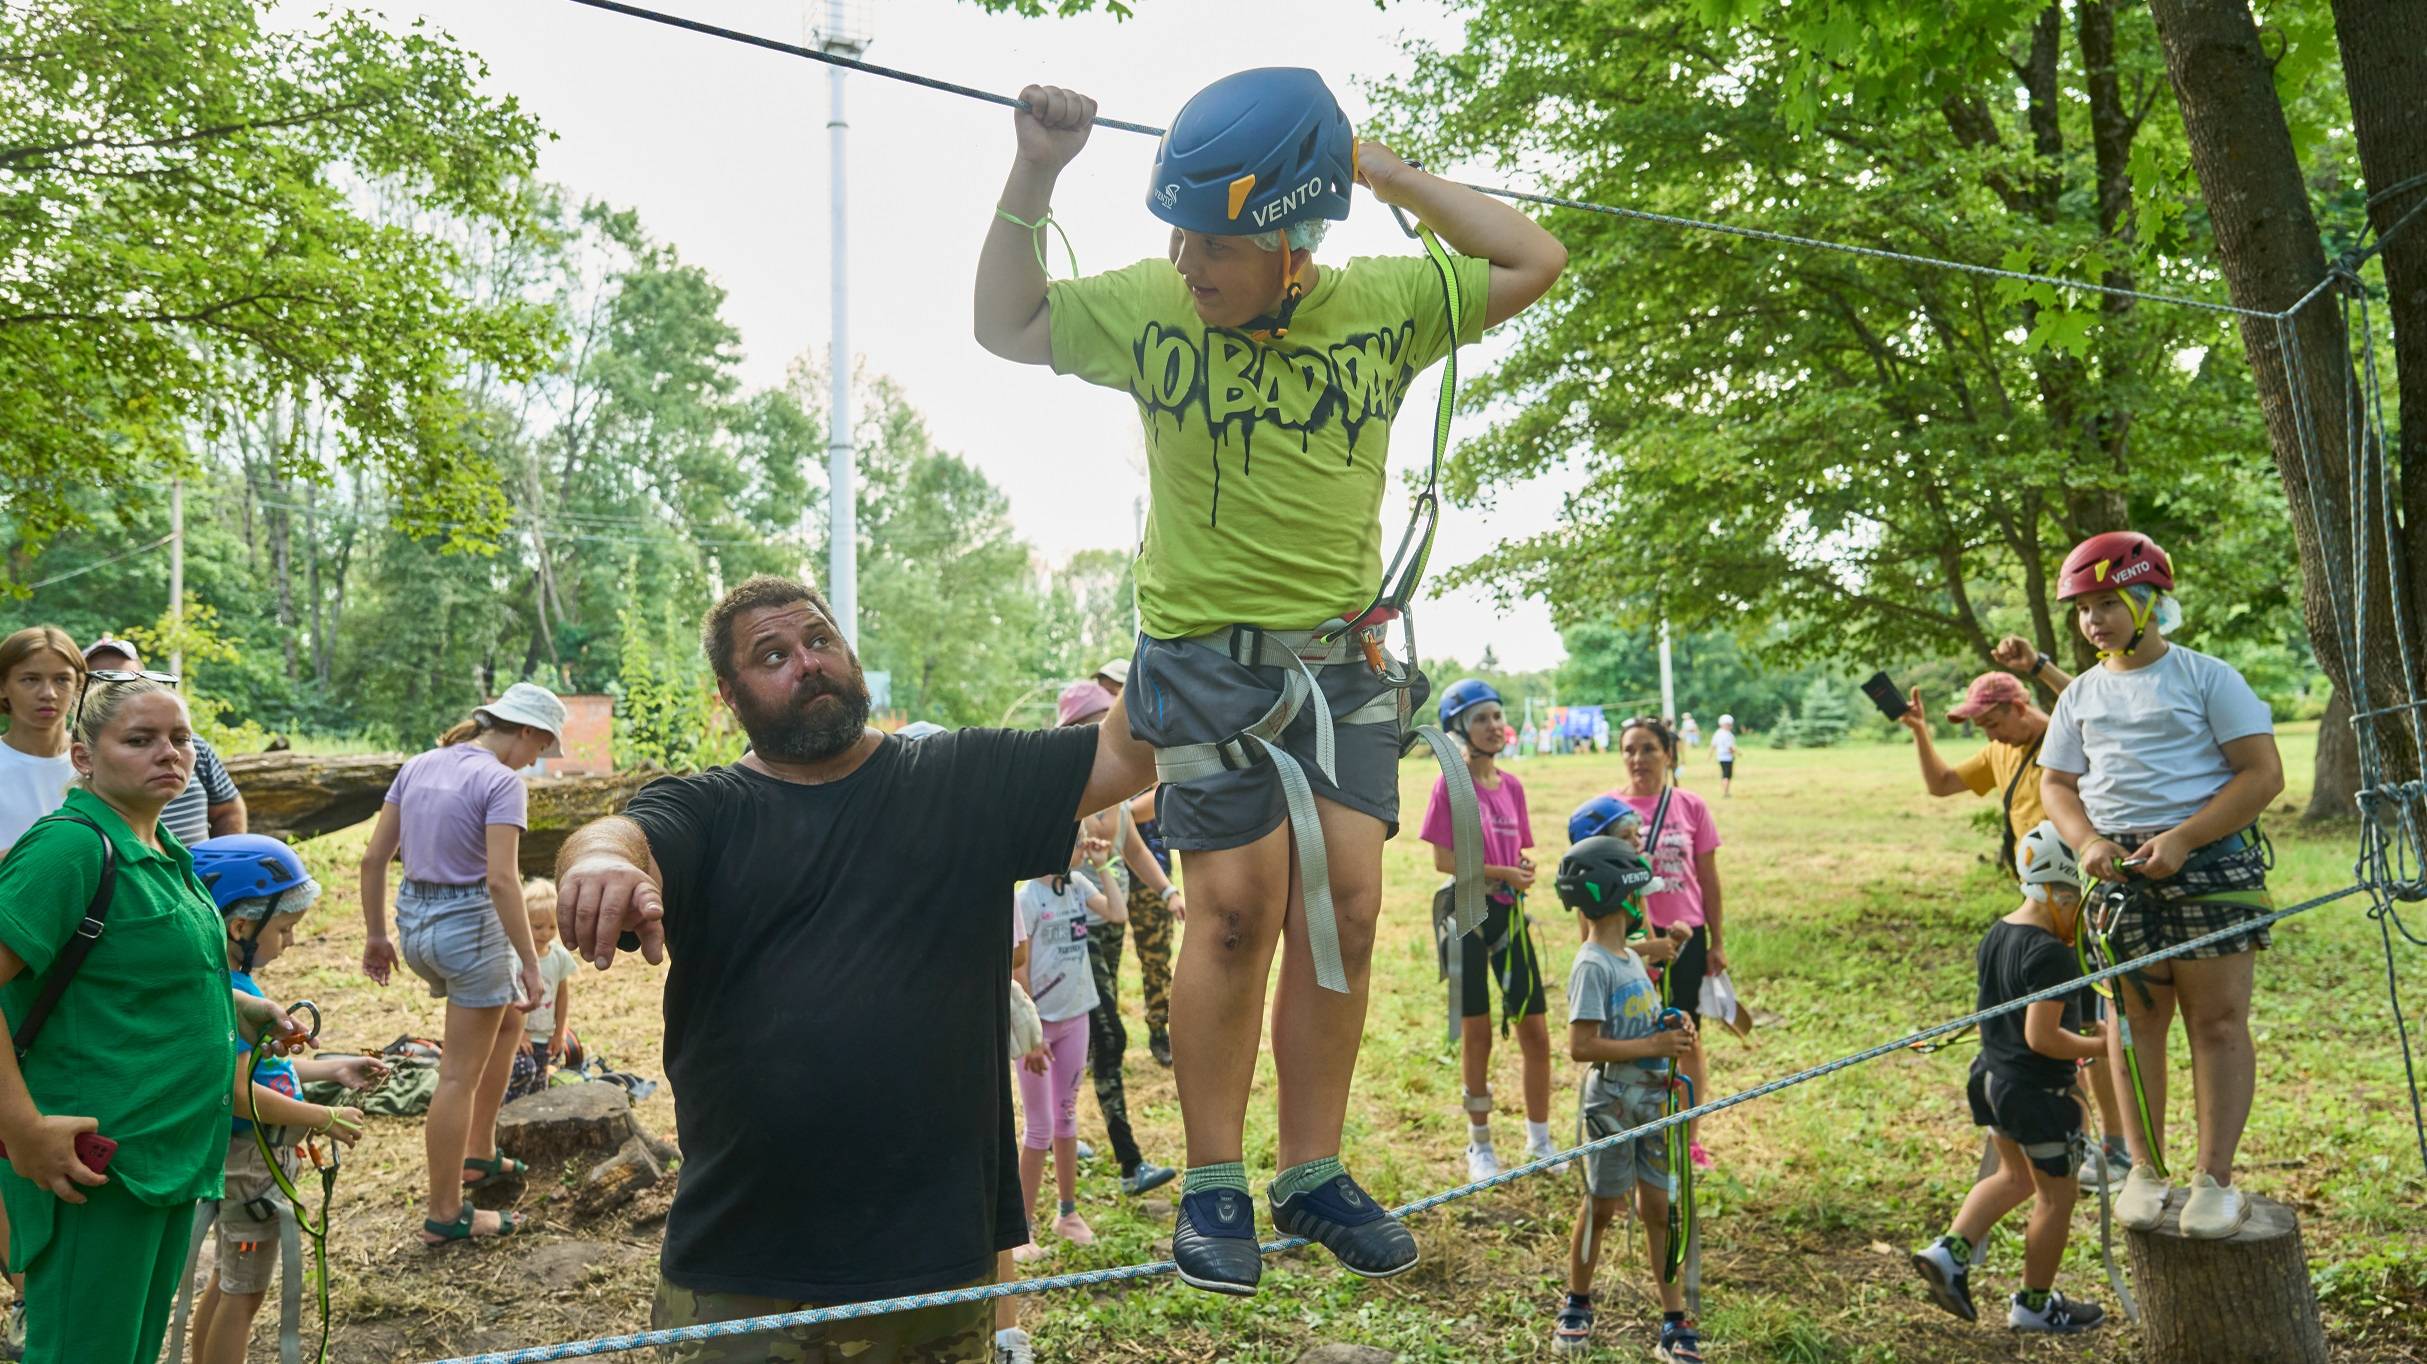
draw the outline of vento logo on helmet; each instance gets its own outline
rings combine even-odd
[[[1266,226],[1281,216],[1298,208],[1323,191],[1326,183],[1323,177],[1316,176],[1303,184],[1287,191],[1272,202],[1251,211],[1250,216],[1259,227]]]
[[[2153,561],[2145,558],[2117,572],[2112,577],[2113,584],[2120,586],[2135,578],[2153,571],[2155,566]]]
[[[1176,208],[1178,201],[1180,186],[1176,183],[1166,183],[1157,193],[1156,198],[1158,203],[1167,210]]]

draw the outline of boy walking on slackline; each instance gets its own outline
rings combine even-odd
[[[1984,1021],[1967,1088],[1974,1125],[1991,1130],[1998,1168],[1974,1184],[1946,1235],[1911,1257],[1937,1304],[1967,1321],[1978,1320],[1968,1281],[1974,1248],[1984,1245],[1998,1220],[2026,1201],[2033,1204],[2025,1236],[2023,1288],[2013,1296],[2006,1321],[2016,1331],[2069,1334],[2096,1329],[2103,1321],[2103,1309],[2053,1291],[2079,1190],[2075,1178],[2084,1146],[2077,1066],[2106,1054],[2103,1040],[2083,1033],[2078,996],[2059,996]],[[1992,927],[1977,948],[1977,1008],[1989,1008],[2080,977],[2074,945],[2081,912],[2080,868],[2051,823],[2043,822],[2019,840],[2014,860],[2026,899]]]
[[[2107,937],[2118,963],[2262,917],[2273,905],[2264,885],[2269,858],[2255,823],[2285,785],[2269,709],[2231,665],[2166,640],[2181,621],[2169,559],[2155,543],[2133,532],[2110,532],[2088,538],[2066,557],[2057,591],[2101,659],[2060,694],[2041,753],[2043,804],[2090,876],[2128,898]],[[2271,944],[2262,927],[2125,976],[2114,994],[2128,1026],[2109,1035],[2115,1068],[2134,1081],[2135,1101],[2121,1104],[2132,1166],[2116,1202],[2116,1217],[2128,1228],[2148,1230],[2161,1221],[2169,1191],[2164,1163],[2167,1033],[2179,1004],[2192,1054],[2199,1142],[2180,1231],[2195,1240],[2229,1238],[2249,1215],[2245,1198],[2231,1184],[2233,1161],[2253,1097],[2256,1064],[2248,1025],[2256,951]]]
[[[1068,90],[1030,86],[1015,117],[1017,153],[978,265],[976,339],[995,354],[1129,392],[1146,428],[1152,503],[1136,577],[1143,630],[1124,697],[1134,733],[1159,749],[1159,821],[1169,847],[1185,854],[1194,932],[1177,965],[1170,1031],[1190,1161],[1172,1247],[1184,1282],[1222,1292],[1252,1293],[1261,1270],[1243,1155],[1243,1129],[1274,948],[1283,958],[1272,1020],[1278,1088],[1277,1179],[1268,1190],[1276,1227],[1321,1242],[1355,1273],[1384,1277],[1414,1266],[1416,1244],[1341,1167],[1340,1138],[1364,1017],[1383,843],[1396,829],[1399,717],[1424,699],[1421,676],[1378,676],[1360,620],[1380,579],[1380,513],[1390,424],[1417,373],[1541,297],[1565,266],[1560,243],[1514,209],[1412,168],[1379,144],[1359,145],[1320,76],[1304,69],[1264,68],[1226,77],[1190,99],[1159,146],[1146,207],[1171,227],[1167,257],[1048,287],[1038,247],[1058,173],[1088,141],[1095,103]],[[1445,266],[1465,304],[1461,334],[1451,334],[1447,281],[1425,256],[1371,258],[1318,268],[1312,256],[1328,221],[1347,217],[1352,182],[1418,217],[1461,254]]]

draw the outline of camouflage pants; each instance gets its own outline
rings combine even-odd
[[[1173,920],[1169,907],[1159,894],[1133,882],[1128,896],[1129,932],[1135,939],[1142,978],[1145,1018],[1151,1034],[1168,1033],[1173,950],[1172,945]]]
[[[981,1302],[924,1309],[788,1330],[729,1336],[659,1348],[664,1364],[992,1364],[992,1303]],[[652,1329],[667,1329],[805,1310],[814,1304],[735,1294],[695,1292],[660,1278],[651,1313]]]
[[[1095,1091],[1116,1161],[1124,1175],[1134,1172],[1142,1158],[1127,1117],[1123,1066],[1128,1036],[1120,1011],[1117,988],[1125,926],[1107,922],[1088,925],[1088,958],[1099,1001],[1089,1016],[1089,1061]]]

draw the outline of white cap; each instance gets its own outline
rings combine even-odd
[[[488,715],[492,720],[528,726],[547,732],[553,740],[540,756],[562,756],[561,738],[567,715],[566,707],[554,693],[539,685],[527,682],[517,682],[509,687],[500,698],[475,709],[475,715]]]
[[[1112,681],[1117,686],[1126,687],[1130,666],[1129,660],[1116,658],[1098,668],[1094,676],[1106,678]]]
[[[1718,719],[1717,723],[1723,727],[1733,727],[1734,721],[1732,714],[1722,714]]]

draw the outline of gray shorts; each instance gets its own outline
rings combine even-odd
[[[488,1008],[514,1003],[519,963],[484,885],[450,886],[405,880],[397,895],[398,947],[404,963],[429,984],[432,995],[466,1008]]]
[[[231,1141],[227,1155],[224,1190],[216,1223],[218,1283],[222,1293],[248,1295],[266,1293],[280,1254],[278,1208],[287,1205],[287,1199],[278,1190],[250,1132]]]
[[[1125,696],[1132,733],[1160,749],[1226,739],[1261,719],[1282,693],[1284,668],[1250,667],[1234,661],[1227,652],[1195,640],[1168,641],[1140,635]],[[1251,844],[1281,826],[1288,815],[1279,774],[1270,762],[1260,762],[1182,785],[1164,785],[1157,794],[1157,819],[1167,846],[1180,850],[1218,850]],[[1280,746],[1299,761],[1315,796],[1382,821],[1389,837],[1397,833],[1399,737],[1394,724],[1334,725],[1337,784],[1325,778],[1315,762],[1316,723],[1310,710],[1301,712],[1283,733]],[[1351,714],[1387,689],[1362,662],[1313,669],[1333,716]],[[1430,686],[1419,674],[1410,703],[1420,711]]]
[[[1583,1157],[1587,1189],[1594,1198],[1625,1198],[1633,1185],[1640,1182],[1674,1194],[1665,1131],[1618,1142]],[[1662,1116],[1665,1101],[1659,1090],[1628,1084],[1613,1091],[1588,1072],[1579,1101],[1579,1142],[1596,1140],[1643,1125]]]

